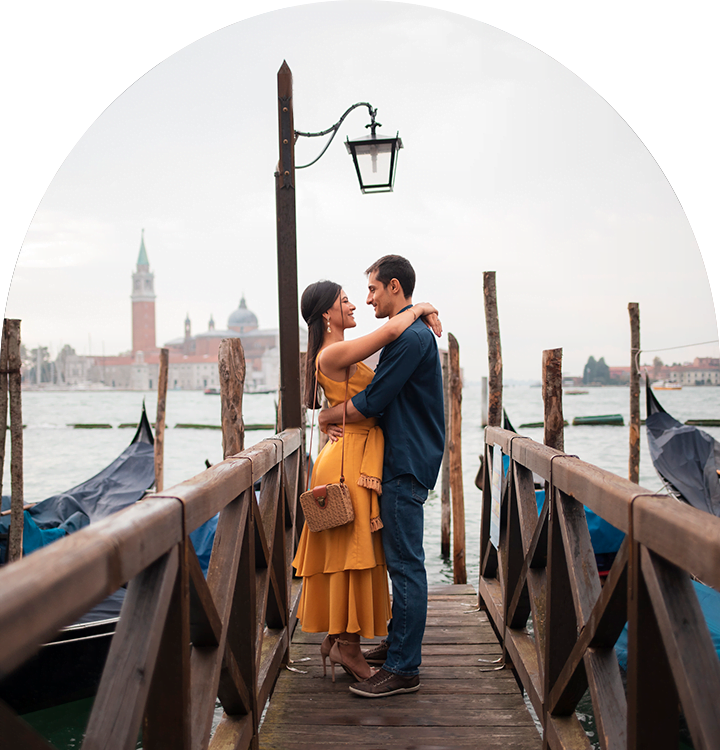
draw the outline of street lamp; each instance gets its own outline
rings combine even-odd
[[[367,107],[371,120],[367,126],[372,134],[353,140],[347,139],[346,146],[353,159],[362,193],[389,192],[393,190],[398,152],[403,146],[399,134],[392,138],[379,137],[375,130],[382,125],[376,122],[376,109],[366,102],[357,103],[348,108],[336,124],[325,130],[313,134],[294,130],[293,110],[292,73],[284,61],[277,75],[278,95],[279,158],[276,175],[277,254],[280,342],[280,425],[282,430],[302,426],[297,274],[295,183],[295,169],[307,168],[318,161],[325,153],[347,115],[358,107]],[[295,167],[294,145],[298,137],[321,137],[329,134],[330,138],[319,155],[308,164]]]
[[[377,136],[376,129],[383,126],[376,121],[377,109],[365,101],[351,105],[336,123],[326,130],[314,133],[294,131],[295,138],[301,137],[316,137],[332,134],[321,153],[310,163],[295,168],[300,169],[309,167],[318,161],[325,153],[337,133],[340,126],[350,112],[359,107],[367,107],[371,121],[366,127],[371,129],[371,134],[351,140],[348,136],[345,144],[348,152],[352,157],[362,193],[393,192],[398,152],[403,145],[398,132],[394,138]]]

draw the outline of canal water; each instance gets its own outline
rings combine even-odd
[[[35,502],[72,487],[89,478],[113,460],[133,438],[134,430],[120,424],[137,423],[144,399],[149,417],[154,422],[157,396],[152,392],[88,391],[24,391],[23,396],[25,503]],[[167,396],[165,446],[165,489],[204,470],[206,460],[215,463],[222,459],[221,430],[176,428],[175,424],[220,425],[220,397],[193,391],[170,391]],[[621,413],[626,426],[568,426],[565,431],[565,451],[621,476],[627,476],[628,452],[629,390],[624,387],[587,388],[588,393],[564,396],[564,416],[571,423],[574,417]],[[480,383],[467,383],[463,390],[462,460],[466,523],[466,562],[469,582],[475,584],[478,576],[479,532],[481,496],[474,483],[483,447]],[[79,747],[92,700],[26,716],[59,750]],[[720,418],[720,387],[685,388],[679,391],[660,391],[655,393],[665,409],[680,421],[695,418]],[[521,429],[520,424],[543,421],[542,388],[525,385],[505,388],[502,402],[513,425],[522,433],[542,443],[542,428]],[[425,525],[426,566],[430,583],[453,583],[452,564],[440,555],[440,502],[439,483],[426,502]],[[275,419],[275,394],[245,394],[243,406],[245,424],[273,423]],[[640,485],[652,491],[662,491],[662,485],[652,466],[643,428],[641,434]],[[247,431],[246,447],[272,435],[272,431]],[[73,424],[110,424],[110,429],[77,429]],[[2,492],[10,493],[9,464],[6,460]],[[720,428],[705,428],[719,441]]]

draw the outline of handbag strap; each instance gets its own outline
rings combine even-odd
[[[310,469],[309,469],[313,435],[314,431],[314,421],[317,399],[319,364],[316,357],[315,387],[313,401],[313,408],[311,422],[310,440],[308,450],[308,459],[306,473],[306,492],[309,488],[310,478]],[[349,366],[346,370],[345,391],[345,396],[343,412],[343,436],[344,436],[347,408],[347,397],[349,385]],[[341,471],[340,482],[345,483],[344,472],[344,439],[341,451]]]

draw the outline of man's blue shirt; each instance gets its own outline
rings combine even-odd
[[[441,368],[435,336],[419,318],[397,338],[383,349],[372,381],[366,389],[352,398],[353,405],[363,416],[379,418],[385,437],[383,481],[388,481],[403,474],[411,474],[424,486],[430,489],[434,487],[442,460],[445,436],[442,379]]]

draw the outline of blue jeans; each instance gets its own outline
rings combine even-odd
[[[383,669],[399,675],[410,676],[418,674],[421,661],[421,647],[427,616],[427,580],[424,562],[423,534],[424,524],[424,504],[429,491],[411,475],[405,474],[383,483],[381,500],[382,538],[386,561],[392,584],[392,619],[389,624],[387,637],[388,653]]]

